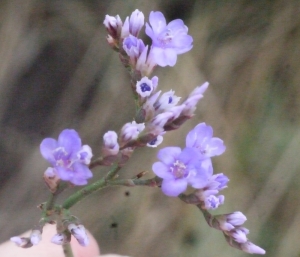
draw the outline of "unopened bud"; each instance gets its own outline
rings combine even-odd
[[[11,237],[10,240],[11,241],[13,242],[18,246],[22,248],[28,248],[32,246],[32,244],[29,238],[14,236],[16,237]]]
[[[247,243],[241,244],[241,250],[243,250],[245,252],[252,254],[260,254],[262,255],[266,253],[266,251],[260,247],[256,245],[249,241],[245,242]]]
[[[41,232],[40,230],[33,230],[31,233],[30,238],[30,242],[31,240],[32,245],[37,245],[41,240],[42,239]]]
[[[85,229],[83,225],[69,224],[68,227],[68,229],[73,236],[77,239],[78,243],[82,246],[87,246],[89,242],[89,240]]]
[[[57,233],[59,234],[54,235],[51,240],[52,243],[59,245],[63,245],[69,242],[70,242],[70,238],[68,238],[66,234],[62,233]]]
[[[54,168],[50,167],[48,167],[44,173],[44,175],[43,177],[46,184],[51,192],[54,193],[57,189],[60,180],[59,178],[56,174],[56,172]]]

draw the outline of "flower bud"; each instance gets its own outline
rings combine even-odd
[[[65,233],[57,233],[59,234],[54,235],[51,240],[52,243],[59,245],[63,245],[69,242],[70,242],[70,237],[69,239]]]
[[[122,144],[120,145],[124,145],[128,142],[135,139],[139,136],[140,132],[144,130],[145,126],[144,123],[141,123],[139,124],[134,121],[132,122],[127,123],[122,127],[121,132],[121,140]]]
[[[32,244],[33,245],[37,245],[41,240],[42,239],[41,232],[40,230],[33,230],[31,233],[30,237],[30,241]]]
[[[129,22],[129,28],[130,34],[137,37],[140,31],[144,24],[144,14],[140,11],[137,9],[131,14]]]
[[[30,238],[21,237],[15,236],[16,237],[11,237],[10,240],[11,241],[13,242],[18,246],[22,248],[28,248],[32,246],[32,244],[30,240]]]
[[[76,239],[81,246],[87,246],[89,244],[89,240],[86,232],[84,226],[80,224],[81,225],[69,224],[68,227],[68,229],[70,232]]]
[[[54,193],[57,189],[60,179],[57,175],[55,169],[51,167],[48,167],[44,173],[44,175],[43,177],[46,184],[51,192]]]
[[[245,215],[241,212],[237,211],[232,213],[220,215],[215,216],[219,223],[220,229],[224,231],[229,231],[233,229],[237,226],[241,226],[247,219]]]
[[[105,133],[103,137],[104,145],[102,149],[103,158],[104,157],[109,156],[113,156],[117,155],[119,151],[118,136],[116,132],[114,131],[109,131]]]
[[[266,251],[260,247],[256,245],[249,241],[245,242],[247,243],[241,244],[241,250],[248,253],[253,254],[262,254],[262,255],[266,253]]]
[[[243,243],[247,242],[248,238],[247,240],[247,234],[249,234],[249,230],[243,227],[240,227],[236,228],[226,233],[229,235],[237,242],[239,243]]]
[[[103,23],[107,30],[110,36],[114,39],[119,39],[122,27],[122,22],[119,16],[120,15],[115,16],[115,17],[107,15],[106,15]]]

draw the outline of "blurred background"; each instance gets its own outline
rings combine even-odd
[[[214,127],[215,136],[222,138],[228,148],[223,155],[214,159],[215,173],[224,172],[230,179],[229,188],[223,191],[227,200],[215,213],[227,213],[240,210],[249,218],[245,225],[250,230],[249,239],[267,250],[266,256],[279,257],[286,256],[293,257],[300,256],[299,232],[300,228],[300,196],[299,192],[300,140],[300,2],[296,0],[226,1],[208,0],[109,0],[46,1],[30,0],[1,0],[0,5],[0,228],[1,242],[30,228],[39,221],[40,213],[36,206],[47,199],[48,193],[42,179],[43,171],[49,166],[39,153],[39,144],[44,137],[56,137],[65,128],[74,128],[79,132],[84,143],[92,146],[95,157],[100,154],[103,134],[108,130],[119,130],[124,123],[131,121],[134,113],[128,74],[106,42],[106,30],[102,24],[106,14],[114,16],[119,14],[123,21],[136,9],[143,11],[147,20],[151,10],[162,11],[169,21],[178,18],[183,19],[194,39],[194,47],[189,53],[180,56],[175,67],[157,68],[154,73],[160,78],[159,86],[163,90],[175,89],[177,95],[184,97],[196,86],[208,80],[210,85],[198,107],[195,117],[183,125],[180,130],[168,133],[160,148],[169,145],[184,146],[186,132],[202,121]],[[112,252],[137,257],[183,257],[206,256],[240,257],[249,255],[228,246],[220,232],[209,228],[198,209],[177,199],[164,196],[159,189],[147,188],[107,188],[78,204],[72,211],[95,236],[101,246],[102,253]],[[121,178],[131,177],[144,170],[150,170],[148,177],[152,176],[151,167],[158,149],[139,149],[120,173]],[[95,179],[104,175],[107,169],[95,168]]]

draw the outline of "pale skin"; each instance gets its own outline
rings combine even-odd
[[[64,257],[63,251],[61,246],[56,245],[50,242],[51,239],[56,232],[55,225],[48,225],[43,228],[42,241],[38,245],[30,248],[25,249],[18,247],[13,243],[8,241],[0,245],[0,256],[3,257]],[[71,244],[72,249],[75,257],[127,257],[129,256],[123,256],[114,254],[102,255],[100,256],[100,250],[98,245],[96,241],[92,235],[88,232],[89,237],[90,241],[89,245],[87,247],[83,247],[79,245],[75,238],[72,237]],[[28,231],[20,236],[29,236],[30,231]]]

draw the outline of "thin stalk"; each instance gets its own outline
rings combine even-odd
[[[63,249],[63,250],[65,257],[74,257],[73,252],[71,246],[71,244],[69,243],[65,244],[62,245]]]
[[[99,190],[104,188],[108,185],[108,181],[113,179],[119,170],[121,168],[117,165],[115,165],[108,173],[105,177],[87,186],[76,192],[68,198],[67,198],[65,202],[63,203],[62,208],[67,209],[71,208],[74,205],[78,202],[82,200],[89,195]]]

